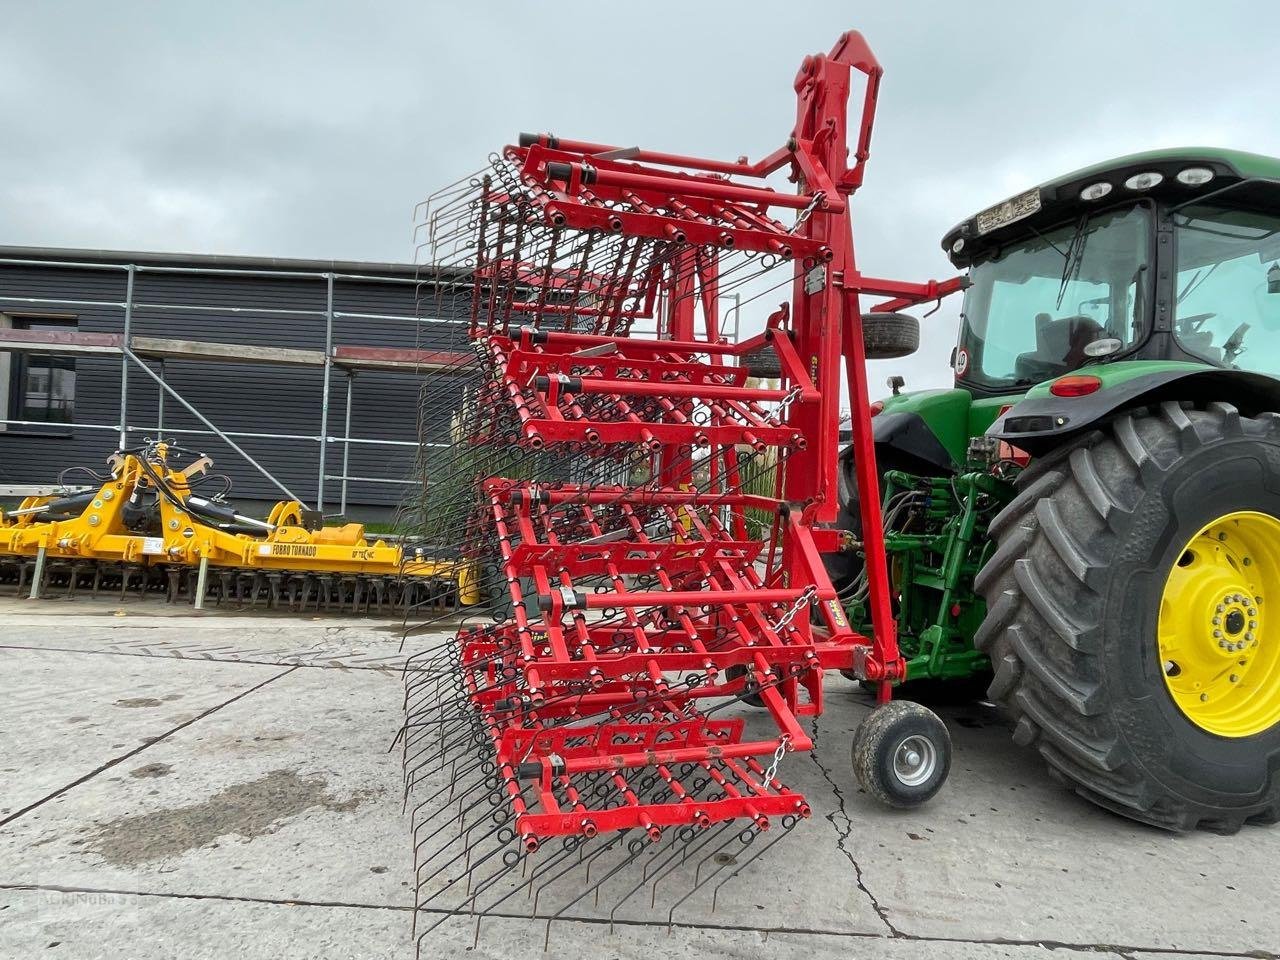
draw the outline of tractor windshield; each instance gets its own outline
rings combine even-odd
[[[1004,246],[995,256],[973,266],[964,302],[960,338],[955,362],[956,380],[992,389],[1030,386],[1078,368],[1090,357],[1115,354],[1134,344],[1143,331],[1142,301],[1146,295],[1150,240],[1150,212],[1144,204],[1101,212]]]

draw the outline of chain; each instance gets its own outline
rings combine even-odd
[[[818,191],[813,196],[808,205],[800,212],[791,228],[787,232],[793,235],[809,218],[818,206],[822,204],[825,199],[825,195],[823,191]]]
[[[780,402],[775,415],[779,421],[785,416],[789,407],[801,395],[801,388],[795,385]]]
[[[786,612],[780,617],[776,623],[770,625],[773,632],[777,633],[786,627],[790,625],[801,609],[807,605],[816,594],[816,588],[810,585]]]
[[[781,739],[773,755],[771,763],[764,773],[763,782],[766,788],[772,783],[775,778],[776,772],[781,760],[785,754],[789,744],[790,738],[788,734],[784,734]]]

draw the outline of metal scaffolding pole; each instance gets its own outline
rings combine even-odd
[[[165,392],[164,390],[165,362],[163,358],[159,362],[159,381],[160,379],[157,401],[157,439],[163,439],[159,435],[163,433],[164,413],[164,404]]]
[[[207,427],[275,486],[283,492],[292,500],[297,500],[305,506],[305,502],[299,498],[219,428],[148,367],[139,357],[126,347],[123,352],[126,361],[132,360],[168,394]]]
[[[339,514],[345,515],[347,508],[349,461],[352,411],[353,407],[353,386],[356,372],[348,367],[346,371],[346,389],[343,446],[341,492]]]
[[[128,410],[128,355],[131,333],[134,293],[134,286],[136,271],[134,264],[127,266],[126,292],[123,317],[123,352],[121,357],[120,378],[119,433],[119,449],[124,449],[127,444]]]
[[[334,292],[334,273],[327,273],[326,280],[325,345],[323,366],[320,429],[320,445],[318,463],[317,495],[316,510],[323,512],[324,506],[329,403],[333,350]]]

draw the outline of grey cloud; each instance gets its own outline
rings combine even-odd
[[[0,242],[369,259],[410,259],[410,212],[415,201],[472,169],[522,129],[545,129],[586,138],[718,156],[761,155],[782,141],[794,117],[792,78],[803,54],[828,48],[840,31],[855,26],[866,34],[887,70],[868,181],[856,204],[860,266],[868,273],[910,278],[947,275],[938,239],[949,226],[978,208],[1072,167],[1150,146],[1208,142],[1279,154],[1277,30],[1265,6],[1233,2],[1103,3],[898,3],[864,11],[847,4],[741,2],[553,5],[538,3],[103,3],[72,0],[57,4],[9,3],[0,48],[0,107],[7,149],[0,152]],[[957,312],[951,303],[929,319],[921,354],[888,366],[915,386],[942,385]]]

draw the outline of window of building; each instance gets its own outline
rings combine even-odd
[[[11,421],[3,428],[12,431],[65,433],[75,417],[76,369],[74,358],[53,353],[15,351],[3,356],[6,362],[0,363],[0,399],[5,402],[4,420]],[[14,330],[50,332],[75,332],[78,326],[74,319],[2,315],[0,319],[0,326]]]

